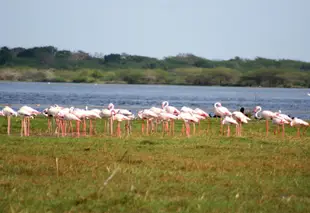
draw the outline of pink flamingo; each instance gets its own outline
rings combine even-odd
[[[52,119],[54,118],[57,125],[58,121],[56,120],[57,118],[56,116],[60,110],[64,108],[62,107],[61,107],[56,104],[54,105],[49,107],[44,110],[43,109],[43,113],[46,117],[47,115],[48,121],[48,132],[52,133]]]
[[[239,125],[238,124],[238,129],[236,129],[237,131],[237,135],[241,136],[242,127],[242,123],[248,123],[249,120],[252,120],[241,112],[239,111],[235,111],[232,113],[232,117],[237,121]]]
[[[154,112],[148,109],[145,109],[138,112],[138,116],[141,120],[142,118],[141,132],[144,133],[144,121],[145,119],[147,123],[146,126],[146,132],[148,136],[149,132],[149,124],[151,121],[152,120],[158,118],[158,115]]]
[[[269,120],[272,119],[277,116],[277,114],[271,111],[267,110],[262,111],[262,108],[260,106],[256,106],[254,110],[255,116],[256,118],[261,119],[263,117],[266,121],[266,136],[268,136],[269,130]],[[261,113],[261,115],[258,114]]]
[[[196,123],[200,120],[194,116],[193,115],[192,113],[186,112],[182,112],[178,115],[178,119],[182,120],[184,121],[184,125],[183,124],[182,131],[183,132],[184,127],[185,124],[185,128],[186,136],[189,137],[190,135],[190,129],[189,122],[194,122]]]
[[[231,115],[226,115],[228,116],[225,116],[221,123],[223,125],[227,125],[227,135],[229,138],[230,134],[230,126],[231,124],[235,124],[236,126],[236,130],[238,127],[238,122],[234,119],[233,118]]]
[[[121,137],[121,122],[123,121],[127,121],[131,119],[126,116],[122,114],[118,114],[114,111],[116,110],[111,110],[112,120],[116,120],[118,122],[117,127],[117,133],[118,137]]]
[[[110,120],[112,115],[111,114],[111,110],[107,109],[102,109],[99,115],[101,115],[99,116],[105,120],[104,129],[104,131],[105,129],[107,133],[109,132],[108,123],[110,122],[106,122]]]
[[[210,129],[210,126],[211,122],[209,114],[204,111],[203,110],[199,108],[195,108],[193,111],[193,114],[196,114],[201,116],[205,118],[203,119],[207,119],[208,117],[208,126],[206,130],[206,132],[207,134]],[[200,120],[198,124],[199,126],[200,129]]]
[[[290,123],[290,126],[294,127],[295,125],[297,128],[297,136],[300,137],[300,129],[301,127],[305,127],[304,132],[303,130],[303,135],[304,135],[306,130],[309,126],[309,123],[301,119],[294,117]]]
[[[113,110],[117,113],[115,114],[120,114],[125,115],[125,116],[130,118],[131,119],[127,120],[127,124],[125,125],[129,128],[127,130],[131,131],[129,130],[131,130],[131,126],[130,122],[134,117],[133,113],[130,111],[126,109],[115,109],[115,107],[113,103],[111,103],[108,105],[108,109],[111,110]]]
[[[168,134],[169,130],[169,126],[168,122],[170,121],[170,130],[173,135],[174,133],[174,120],[178,119],[179,118],[175,115],[164,111],[160,113],[159,112],[158,119],[160,119],[162,122],[162,129],[163,135],[166,131]]]
[[[93,131],[93,125],[92,120],[99,119],[101,119],[100,115],[95,111],[89,110],[88,109],[86,105],[86,111],[85,109],[86,117],[87,118],[89,119],[89,134],[92,135]]]
[[[289,122],[283,118],[279,116],[276,116],[272,118],[272,123],[277,125],[277,128],[275,128],[274,133],[275,135],[278,128],[278,133],[279,131],[279,127],[281,124],[282,128],[282,136],[284,139],[285,133],[285,129],[284,125],[287,124],[291,123]]]
[[[69,121],[69,132],[73,133],[73,130],[72,121],[76,121],[77,136],[79,137],[79,124],[81,120],[73,113],[72,114],[73,109],[71,107],[69,111],[60,111],[57,116],[65,121],[62,125],[62,131],[64,134],[62,135],[66,136],[67,131],[66,130],[66,121]]]
[[[220,130],[221,135],[223,131],[223,125],[222,121],[223,117],[227,116],[231,116],[232,114],[225,106],[224,108],[220,102],[216,102],[214,105],[214,111],[215,115],[220,116],[221,120],[220,125],[221,123]]]
[[[7,128],[7,134],[10,135],[11,121],[11,116],[17,116],[17,112],[13,110],[13,109],[8,106],[5,106],[2,111],[4,117],[5,115],[7,118],[7,123],[8,121]]]
[[[41,113],[40,112],[28,106],[23,106],[18,110],[17,114],[18,114],[24,117],[23,118],[21,122],[21,136],[29,136],[30,134],[30,118],[32,118],[37,115]]]
[[[162,107],[165,112],[166,110],[166,112],[174,115],[177,116],[181,113],[176,107],[170,106],[169,107],[169,102],[167,101],[163,101],[162,103]],[[170,120],[172,127],[174,133],[174,125],[175,127],[174,120],[176,119],[171,119],[173,120]]]
[[[176,116],[180,114],[180,112],[176,107],[170,106],[169,107],[169,102],[167,101],[163,101],[162,104],[162,108],[167,112],[171,114],[177,115]]]

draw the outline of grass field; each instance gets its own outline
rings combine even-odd
[[[287,127],[285,140],[272,134],[266,137],[264,133],[264,122],[253,121],[244,127],[244,135],[240,137],[218,136],[219,120],[213,119],[209,132],[202,131],[208,124],[202,124],[200,133],[187,139],[178,132],[173,136],[164,136],[160,133],[149,136],[142,136],[139,131],[140,124],[135,122],[132,135],[121,138],[111,137],[102,133],[103,121],[97,122],[97,135],[78,138],[49,136],[45,132],[47,128],[46,119],[37,118],[31,121],[32,130],[29,137],[19,137],[20,123],[19,118],[12,118],[13,127],[11,136],[6,136],[6,118],[0,118],[0,212],[147,212],[310,212],[310,132],[301,138],[297,138],[295,129]],[[176,128],[180,131],[180,122]],[[56,164],[58,158],[58,171]]]

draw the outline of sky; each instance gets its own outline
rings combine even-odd
[[[244,58],[263,57],[277,59],[289,59],[310,61],[310,29],[309,25],[310,17],[309,9],[310,5],[310,0],[87,0],[53,0],[49,1],[37,0],[1,0],[0,15],[2,22],[0,33],[0,46],[17,47],[28,47],[52,45],[60,49],[65,49],[73,51],[81,50],[93,54],[97,52],[102,54],[123,53],[147,56],[159,58],[176,55],[180,53],[189,53],[210,59],[226,60],[238,56]]]

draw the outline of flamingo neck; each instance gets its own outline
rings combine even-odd
[[[214,105],[215,108],[217,108],[221,106],[221,103],[220,102],[216,102]]]
[[[257,109],[255,115],[256,118],[261,119],[262,118],[261,115],[258,114],[262,111],[262,108],[261,107],[257,107]]]

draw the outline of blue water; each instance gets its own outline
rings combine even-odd
[[[154,106],[161,107],[161,102],[167,100],[172,105],[179,108],[183,106],[198,107],[209,112],[213,113],[213,104],[218,101],[232,111],[237,110],[244,106],[246,110],[252,110],[256,105],[260,105],[263,109],[275,111],[281,109],[283,114],[284,113],[306,119],[310,119],[310,98],[307,94],[310,90],[308,89],[267,88],[224,87],[180,86],[152,85],[138,85],[84,84],[62,83],[49,83],[9,82],[0,82],[0,107],[10,103],[14,109],[18,109],[21,105],[28,105],[37,109],[42,110],[48,106],[55,104],[66,106],[85,107],[86,105],[90,108],[106,108],[110,102],[114,103],[116,108],[126,108],[135,112],[140,109],[147,108]]]

